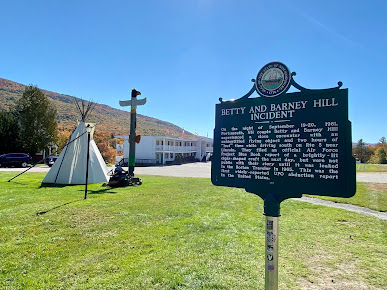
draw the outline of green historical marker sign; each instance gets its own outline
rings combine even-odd
[[[214,152],[212,162],[212,183],[216,185],[245,188],[249,192],[254,193],[265,199],[268,194],[274,194],[279,203],[286,198],[299,197],[303,194],[344,197],[352,197],[356,191],[355,168],[355,160],[352,156],[351,123],[348,119],[348,90],[339,87],[321,90],[308,90],[295,83],[285,65],[277,62],[268,65],[278,64],[273,69],[265,67],[259,72],[253,88],[247,95],[237,100],[223,101],[216,105],[216,121],[214,135]],[[291,83],[301,92],[285,93]],[[248,98],[256,90],[262,97]]]
[[[244,96],[236,100],[224,101],[220,98],[220,103],[216,105],[216,110],[211,180],[214,185],[242,188],[261,197],[264,201],[264,212],[266,216],[265,289],[278,289],[278,218],[280,214],[280,204],[284,199],[300,197],[304,194],[340,197],[352,197],[356,191],[356,183],[355,160],[352,155],[351,123],[348,119],[348,89],[341,89],[341,81],[336,88],[316,90],[307,89],[294,82],[293,75],[285,65],[279,62],[271,62],[263,67],[259,72],[250,91]],[[300,92],[286,93],[291,86]],[[249,98],[254,92],[258,93],[259,97]]]

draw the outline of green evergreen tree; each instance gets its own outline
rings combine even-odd
[[[382,147],[382,148],[386,148],[384,149],[387,150],[387,141],[385,137],[382,137],[379,141],[378,145]]]
[[[18,137],[19,147],[23,148],[23,151],[32,154],[45,149],[50,142],[55,142],[57,133],[56,109],[49,101],[47,97],[35,86],[27,86],[22,96],[16,103],[16,111],[18,118],[18,122],[19,132]]]
[[[17,143],[18,135],[18,127],[17,120],[13,111],[6,111],[0,110],[0,141],[1,139],[0,146],[0,154],[15,152],[20,152],[20,147],[19,149]]]
[[[357,144],[353,149],[353,154],[361,163],[365,163],[369,160],[372,153],[372,150],[366,146],[366,143],[362,140],[364,139],[360,139]]]
[[[378,160],[379,158],[379,163],[382,164],[387,164],[387,154],[384,148],[379,148],[381,149],[378,149],[377,154]]]

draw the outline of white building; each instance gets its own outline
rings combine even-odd
[[[209,138],[199,139],[195,139],[179,138],[167,136],[141,136],[141,139],[140,143],[136,144],[136,164],[166,164],[174,161],[176,157],[181,158],[193,157],[195,159],[202,161],[204,157],[207,161],[213,152],[213,140]],[[124,144],[116,144],[116,163],[117,165],[123,158],[126,163],[129,155],[129,136],[116,136],[116,142],[118,137],[124,139]],[[118,156],[117,151],[123,151],[123,156]]]

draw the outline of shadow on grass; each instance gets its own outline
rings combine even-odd
[[[81,201],[82,200],[76,200],[74,201],[68,202],[64,204],[54,207],[45,211],[37,212],[36,215],[37,216],[43,215],[49,212],[62,207],[67,205],[73,203]]]
[[[58,209],[67,205],[84,200],[85,199],[79,199],[81,200],[76,200],[62,204],[63,205],[56,206],[52,208],[45,211],[37,212],[36,215],[37,216],[43,215],[47,213],[56,209]],[[116,194],[116,192],[114,191],[109,191],[113,188],[103,188],[105,189],[96,190],[90,191],[92,190],[88,190],[88,195],[97,194],[102,194],[107,193]],[[56,187],[61,188],[69,185],[65,185],[47,184],[43,184],[39,187]]]
[[[43,184],[43,183],[38,187],[41,188],[62,188],[72,186],[78,186],[80,185],[66,184],[51,184],[47,183]],[[115,188],[109,187],[105,187],[105,188],[98,190],[92,190],[88,189],[88,194],[97,194],[110,193],[114,194],[117,192],[113,191],[109,191]],[[85,190],[81,189],[77,191],[83,191]]]
[[[38,187],[41,188],[52,187],[57,188],[61,188],[69,186],[73,186],[75,185],[61,184],[45,183],[40,183],[42,184]]]
[[[115,194],[117,193],[114,191],[110,191],[114,188],[107,187],[109,188],[106,188],[98,190],[88,190],[88,194],[92,194],[90,195],[97,194],[102,194],[106,193]]]

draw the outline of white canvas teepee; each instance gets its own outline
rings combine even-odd
[[[86,111],[83,102],[82,103],[83,111],[77,103],[77,108],[81,111],[82,121],[79,122],[78,126],[71,136],[69,140],[59,156],[41,183],[66,184],[86,184],[87,146],[89,146],[89,157],[88,180],[88,184],[107,182],[108,180],[108,169],[93,139],[94,128],[95,124],[85,123],[85,118],[91,107],[89,102]],[[88,142],[88,134],[86,130],[87,124],[92,128],[89,145]]]

